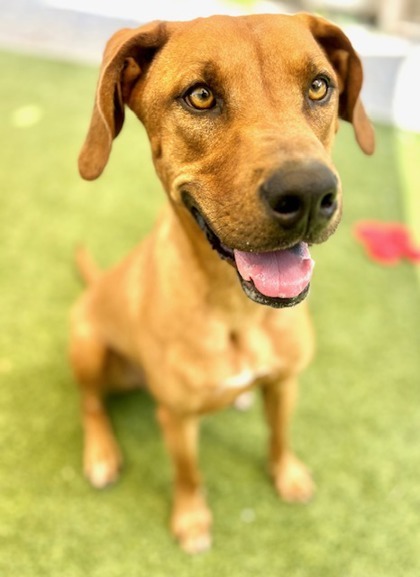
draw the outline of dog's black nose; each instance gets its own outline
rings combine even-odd
[[[337,196],[338,188],[338,181],[336,175],[325,165],[317,161],[312,161],[302,164],[289,164],[276,171],[263,184],[260,189],[261,195],[271,213],[283,228],[290,229],[299,227],[309,232],[314,229],[319,229],[326,225],[338,208]]]

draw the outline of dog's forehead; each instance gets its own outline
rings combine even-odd
[[[240,17],[214,16],[181,23],[173,27],[173,31],[162,52],[163,60],[173,70],[176,66],[181,70],[199,63],[215,61],[218,65],[233,68],[237,64],[243,67],[247,62],[251,65],[257,63],[262,64],[266,59],[269,64],[274,59],[279,65],[286,60],[289,68],[293,59],[298,66],[310,58],[323,58],[322,50],[316,50],[317,44],[306,24],[294,15],[254,15]]]
[[[281,36],[285,41],[294,39],[299,43],[299,36],[308,26],[296,15],[270,14],[272,15],[224,16],[218,15],[175,24],[173,30],[176,41],[180,46],[184,41],[192,45],[196,43],[218,46],[231,45],[236,42],[262,39],[272,36],[276,37]]]

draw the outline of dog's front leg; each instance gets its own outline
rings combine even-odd
[[[296,399],[297,387],[297,379],[293,376],[281,381],[264,385],[263,390],[264,406],[270,434],[269,456],[270,460],[270,470],[273,476],[276,488],[282,499],[288,502],[306,502],[310,500],[314,491],[314,485],[310,474],[305,465],[291,452],[289,441],[289,426]]]
[[[174,467],[174,497],[171,525],[172,532],[179,541],[182,548],[189,553],[199,553],[209,548],[211,544],[211,536],[210,532],[212,517],[203,495],[201,477],[198,468],[198,459],[197,455],[198,443],[198,418],[194,416],[179,415],[160,405],[158,412],[158,419],[163,432],[167,448],[172,459]]]

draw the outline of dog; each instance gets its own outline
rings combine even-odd
[[[99,177],[107,164],[113,141],[123,127],[125,105],[133,111],[148,132],[154,165],[169,199],[155,227],[134,252],[110,271],[100,271],[85,251],[79,254],[79,265],[88,287],[72,311],[70,358],[80,388],[84,433],[84,471],[94,487],[103,487],[116,480],[123,460],[103,403],[108,392],[132,389],[145,383],[157,404],[157,416],[174,469],[173,505],[170,530],[186,552],[197,553],[210,547],[212,515],[206,502],[197,461],[199,416],[229,406],[242,394],[258,387],[262,392],[269,431],[269,466],[277,492],[287,502],[307,502],[315,489],[310,474],[289,446],[288,429],[296,395],[297,377],[313,357],[314,339],[306,303],[313,267],[309,246],[326,241],[336,229],[343,211],[340,180],[331,158],[331,149],[340,118],[351,123],[359,146],[367,155],[374,151],[374,133],[361,102],[362,65],[348,38],[337,26],[317,16],[302,13],[294,15],[215,16],[186,22],[156,21],[135,29],[124,29],[112,36],[105,49],[90,127],[79,157],[79,172],[88,181]]]

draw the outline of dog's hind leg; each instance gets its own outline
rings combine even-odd
[[[109,352],[106,346],[98,337],[93,326],[83,313],[83,309],[80,307],[74,310],[70,347],[70,357],[74,372],[80,386],[81,398],[81,405],[84,434],[84,471],[91,484],[97,488],[103,488],[117,479],[122,462],[121,455],[105,406],[106,384],[106,368]]]

